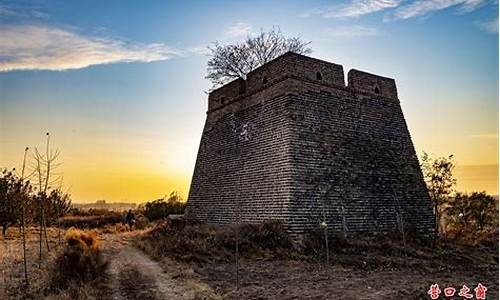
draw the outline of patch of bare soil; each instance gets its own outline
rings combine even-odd
[[[191,273],[186,265],[174,263],[170,264],[164,262],[163,267],[156,261],[154,261],[138,249],[130,245],[129,241],[136,238],[143,233],[137,232],[132,233],[109,235],[104,235],[103,240],[105,255],[110,260],[110,274],[113,282],[112,286],[114,299],[126,299],[130,300],[137,299],[145,300],[166,299],[213,299],[211,289],[207,286],[197,282],[192,278],[188,279],[183,275]]]
[[[118,275],[119,289],[119,294],[120,298],[125,299],[134,299],[153,300],[157,299],[156,294],[154,291],[156,287],[154,285],[155,280],[150,276],[144,274],[135,268],[130,267],[122,269]]]
[[[236,291],[236,273],[234,264],[205,264],[195,269],[209,285],[222,292],[225,299],[430,299],[427,293],[431,284],[437,283],[442,287],[453,286],[459,290],[464,283],[472,289],[480,282],[488,287],[488,299],[498,299],[498,278],[493,275],[453,272],[440,273],[437,269],[433,272],[405,268],[401,269],[367,271],[357,268],[344,268],[335,265],[327,268],[324,264],[305,261],[288,260],[280,261],[262,261],[242,260],[240,266],[240,288]]]

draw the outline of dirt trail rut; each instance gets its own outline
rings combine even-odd
[[[112,286],[113,299],[135,299],[148,300],[171,299],[195,299],[194,293],[180,281],[173,278],[177,274],[169,274],[168,270],[164,271],[158,263],[152,260],[142,252],[131,245],[129,240],[139,233],[132,233],[104,235],[102,242],[104,255],[110,262],[110,266],[109,270],[111,278]]]

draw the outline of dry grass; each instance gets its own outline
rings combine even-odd
[[[30,285],[26,286],[24,280],[22,246],[18,228],[10,228],[6,238],[0,236],[0,282],[0,299],[38,299],[43,298],[41,291],[47,286],[50,279],[47,270],[51,268],[61,248],[58,242],[59,231],[53,228],[48,228],[47,232],[50,242],[49,244],[51,251],[47,252],[45,242],[43,245],[43,259],[40,263],[39,257],[38,238],[38,232],[37,228],[30,228],[27,232],[27,263]]]
[[[118,223],[116,224],[108,224],[102,228],[100,230],[101,233],[110,234],[127,232],[131,230],[130,229],[129,226],[122,223]]]
[[[55,261],[55,265],[52,274],[51,289],[63,289],[67,288],[69,283],[73,282],[82,283],[86,283],[100,279],[106,274],[106,270],[108,266],[108,262],[103,259],[96,234],[92,232],[88,232],[72,228],[70,228],[66,233],[65,237],[66,245],[62,252]]]
[[[64,289],[53,291],[43,297],[44,300],[100,300],[113,299],[112,294],[107,282],[89,283],[73,282]]]
[[[28,237],[28,265],[31,286],[23,286],[21,242],[16,228],[11,228],[7,239],[0,238],[0,299],[76,299],[80,300],[111,299],[126,287],[130,289],[123,299],[146,299],[156,297],[150,290],[152,280],[158,278],[158,274],[166,274],[198,299],[262,299],[426,299],[430,284],[439,283],[441,287],[449,285],[459,289],[463,283],[472,288],[480,282],[488,287],[488,298],[494,299],[498,297],[498,242],[483,243],[473,246],[462,245],[440,239],[435,243],[427,237],[406,233],[406,246],[399,235],[333,236],[330,242],[332,266],[324,265],[323,239],[321,235],[310,235],[301,248],[293,246],[279,224],[273,223],[256,226],[243,226],[240,230],[240,290],[235,290],[234,242],[235,233],[234,229],[187,223],[180,220],[173,220],[159,225],[140,239],[140,230],[124,234],[139,238],[136,244],[158,261],[161,268],[150,278],[151,270],[144,271],[144,263],[135,269],[112,273],[114,279],[111,283],[99,270],[104,262],[95,253],[102,251],[97,238],[104,228],[85,232],[73,230],[67,234],[67,245],[58,246],[58,230],[49,228],[49,238],[52,251],[48,255],[44,247],[44,260],[39,269],[37,231],[33,227]],[[106,234],[106,256],[118,263],[131,255],[118,256],[117,251],[124,246],[123,234]],[[71,252],[79,259],[61,259]],[[111,228],[115,232],[121,229]]]
[[[459,230],[451,228],[446,230],[444,234],[448,240],[451,240],[458,244],[474,246],[479,245],[492,245],[490,246],[498,245],[499,241],[499,233],[498,228],[490,228],[479,231],[471,231]]]
[[[117,231],[109,232],[111,233],[122,232],[121,230],[127,227],[124,222],[125,222],[125,213],[111,211],[107,211],[96,211],[96,215],[70,215],[62,217],[58,221],[58,225],[62,228],[69,228],[73,227],[79,229],[102,229],[109,230],[112,228],[116,227]],[[135,216],[136,221],[133,228],[140,229],[144,229],[149,223],[147,219],[141,214],[137,213]]]
[[[334,256],[336,265],[368,271],[377,271],[403,269],[419,270],[425,272],[433,268],[443,271],[474,270],[479,274],[495,273],[498,268],[498,243],[489,242],[473,246],[460,244],[449,240],[441,239],[434,241],[432,236],[427,236],[407,231],[404,242],[401,235],[396,233],[382,234],[370,234],[356,235],[346,238],[341,235],[335,235],[330,241],[332,255]],[[322,235],[318,233],[309,235],[305,242],[303,251],[311,260],[319,262],[324,261],[324,241]]]
[[[330,252],[331,266],[325,265],[324,241],[320,232],[307,236],[300,246],[291,244],[279,225],[244,226],[240,230],[240,290],[235,290],[236,283],[234,257],[234,228],[228,227],[224,228],[173,220],[159,225],[147,236],[136,242],[139,247],[159,261],[171,256],[178,261],[191,264],[196,274],[226,299],[419,299],[426,298],[429,285],[438,282],[441,286],[449,285],[459,289],[463,283],[473,288],[479,282],[487,285],[489,296],[494,299],[498,294],[498,243],[491,242],[468,246],[445,240],[433,241],[432,237],[407,232],[404,243],[400,234],[368,234],[345,237],[334,235],[330,241]]]
[[[62,275],[57,274],[64,264],[61,264],[61,256],[68,251],[63,238],[64,232],[60,237],[60,231],[55,228],[48,228],[48,236],[50,243],[50,250],[48,253],[44,242],[43,247],[43,259],[40,263],[38,256],[38,232],[36,228],[30,228],[27,237],[27,251],[29,282],[29,286],[25,286],[23,268],[22,245],[17,228],[10,228],[7,238],[0,238],[0,267],[1,271],[0,294],[0,299],[76,299],[80,300],[101,299],[106,299],[101,297],[106,295],[106,279],[98,279],[97,282],[84,282],[80,280],[68,280],[61,278]],[[80,244],[78,247],[85,247],[88,251],[92,251],[97,247],[97,243],[91,242],[87,239],[86,247]],[[75,273],[70,273],[71,268],[68,264],[68,269],[64,271],[72,274],[63,275],[73,277]],[[89,241],[91,246],[87,247]],[[82,237],[81,241],[86,240]]]
[[[100,215],[80,216],[66,216],[58,220],[59,227],[66,228],[70,228],[72,227],[80,229],[84,229],[101,228],[107,225],[113,225],[119,223],[124,222],[124,215],[120,213],[110,212],[109,213]]]
[[[441,270],[474,269],[480,272],[493,272],[498,266],[498,242],[490,241],[472,246],[460,244],[448,240],[440,239],[434,242],[433,237],[407,231],[404,242],[399,233],[353,235],[347,238],[335,233],[330,239],[330,251],[336,265],[344,267],[352,267],[364,270],[388,270],[400,268],[413,268],[425,270],[428,262]],[[170,256],[180,261],[197,263],[212,262],[226,262],[234,260],[236,228],[192,223],[182,220],[168,220],[160,224],[136,242],[137,247],[155,258]],[[286,259],[299,259],[314,262],[325,262],[324,238],[321,232],[312,233],[306,237],[301,244],[293,244],[279,222],[269,222],[258,225],[244,224],[239,229],[239,250],[241,257],[255,260]]]
[[[232,260],[235,246],[236,227],[221,227],[204,224],[192,223],[183,219],[172,219],[160,223],[145,236],[136,241],[136,246],[157,259],[166,256],[172,256],[181,261],[191,262],[226,261]],[[294,253],[292,243],[281,224],[277,222],[267,222],[259,225],[244,224],[239,227],[239,244],[241,256],[259,259],[290,258]]]

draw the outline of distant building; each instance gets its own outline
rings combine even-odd
[[[281,220],[291,233],[299,234],[318,226],[324,219],[331,230],[350,232],[392,231],[403,227],[432,232],[434,228],[433,212],[419,164],[401,108],[394,79],[387,78],[357,70],[349,70],[345,85],[343,66],[292,53],[287,53],[249,73],[246,79],[235,80],[211,92],[208,98],[208,111],[191,184],[186,215],[191,219],[218,224],[235,223],[240,215],[242,222],[259,222],[272,219]]]
[[[118,212],[125,211],[131,209],[135,209],[137,204],[133,203],[124,203],[114,202],[108,203],[107,204],[105,200],[98,200],[94,203],[73,203],[71,207],[84,210],[97,209],[101,210],[118,211]]]

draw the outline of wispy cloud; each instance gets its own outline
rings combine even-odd
[[[387,9],[396,7],[400,4],[400,0],[352,0],[351,2],[344,4],[337,5],[324,8],[317,9],[310,12],[309,15],[319,15],[325,18],[346,18],[357,17],[381,11]]]
[[[473,11],[479,7],[484,4],[484,0],[418,0],[405,5],[403,5],[397,8],[393,15],[394,19],[407,19],[415,17],[424,16],[429,14],[433,12],[449,8],[449,7],[458,6],[459,12],[462,13],[467,13]]]
[[[0,18],[9,18],[34,19],[45,19],[49,18],[49,15],[41,10],[39,6],[33,3],[21,3],[23,2],[17,3],[13,2],[9,4],[4,3],[0,3]]]
[[[350,2],[333,6],[311,10],[306,16],[317,15],[327,18],[336,18],[343,19],[363,16],[383,11],[391,11],[384,18],[385,21],[403,19],[407,19],[420,16],[425,16],[433,12],[456,6],[458,13],[468,13],[473,11],[485,4],[487,0],[398,0],[351,0]]]
[[[465,13],[471,12],[482,6],[487,1],[483,0],[465,0],[467,1],[462,1],[459,11]]]
[[[224,37],[227,39],[239,39],[244,38],[252,34],[253,30],[251,25],[243,22],[240,22],[233,25],[226,29],[224,33]]]
[[[326,33],[329,37],[346,38],[364,37],[377,35],[380,33],[378,29],[374,27],[368,27],[360,25],[355,25],[353,26],[341,26],[328,29]]]
[[[200,46],[196,46],[187,48],[184,52],[187,54],[207,55],[210,53],[209,46],[207,45],[202,45]]]
[[[496,18],[491,20],[485,21],[480,21],[476,22],[476,25],[483,30],[492,33],[498,33],[499,31],[499,19],[497,16]]]
[[[179,54],[177,50],[170,48],[163,44],[144,44],[107,37],[99,37],[87,36],[67,29],[48,26],[15,25],[0,27],[0,71],[25,70],[58,70],[79,69],[94,65],[124,62],[149,62],[165,60]]]

